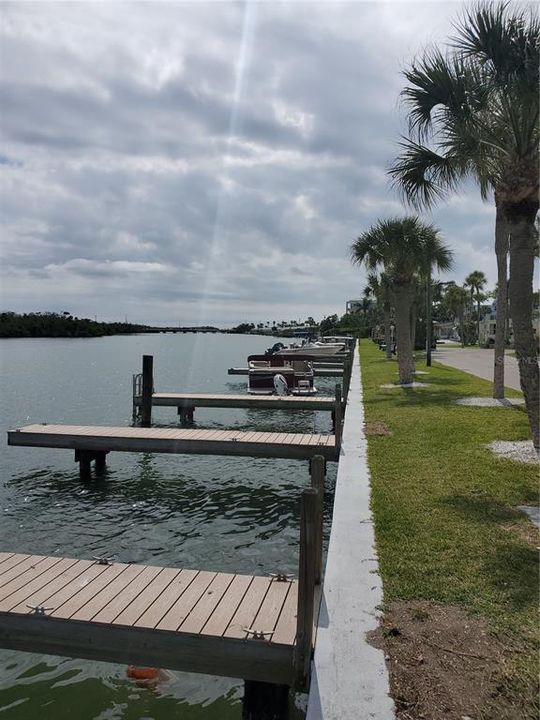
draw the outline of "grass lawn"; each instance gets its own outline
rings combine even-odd
[[[437,363],[418,379],[430,387],[411,389],[380,389],[381,384],[397,381],[397,361],[387,361],[374,343],[363,339],[360,352],[367,423],[385,424],[392,434],[368,437],[368,458],[372,480],[372,504],[385,601],[427,599],[459,606],[486,619],[493,631],[510,639],[520,650],[508,671],[517,681],[530,683],[536,670],[535,644],[537,633],[538,569],[536,547],[538,540],[531,523],[515,506],[537,504],[538,467],[495,458],[484,445],[495,439],[517,440],[528,439],[528,424],[524,410],[513,408],[477,408],[454,405],[454,399],[465,396],[491,396],[491,383]],[[423,360],[416,369],[426,370]]]

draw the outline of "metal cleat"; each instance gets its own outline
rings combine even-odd
[[[281,573],[277,572],[279,573],[268,573],[269,577],[271,577],[272,581],[274,580],[277,582],[292,582],[294,578],[294,575],[290,574]]]
[[[26,606],[32,610],[32,614],[36,615],[45,616],[47,611],[55,609],[52,607],[47,607],[36,605],[38,606],[36,606],[28,604]]]
[[[250,628],[243,627],[242,629],[249,635],[251,635],[254,639],[259,640],[263,640],[269,642],[271,641],[271,637],[274,633],[274,631],[269,631],[257,630]]]
[[[103,565],[111,565],[113,564],[114,556],[109,557],[103,556],[93,556],[94,564]]]

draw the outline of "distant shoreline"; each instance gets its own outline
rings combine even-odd
[[[117,335],[152,334],[170,333],[175,334],[219,334],[260,335],[268,337],[301,337],[318,331],[318,326],[304,327],[279,327],[275,324],[271,327],[258,327],[253,323],[245,323],[229,328],[220,328],[208,325],[196,326],[169,326],[159,327],[123,322],[100,322],[86,318],[75,317],[67,312],[61,313],[41,312],[20,314],[12,312],[1,312],[0,317],[0,338],[6,339],[37,338],[93,338]]]

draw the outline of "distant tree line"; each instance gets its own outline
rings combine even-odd
[[[153,329],[146,326],[128,323],[110,323],[98,322],[85,318],[73,317],[70,312],[59,313],[49,312],[20,314],[13,312],[0,313],[0,337],[5,338],[42,337],[96,337],[120,334],[129,334],[152,331]]]

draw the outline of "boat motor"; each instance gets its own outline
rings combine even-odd
[[[287,381],[282,374],[278,373],[274,375],[273,382],[276,394],[280,396],[285,396],[289,394],[289,390]]]

